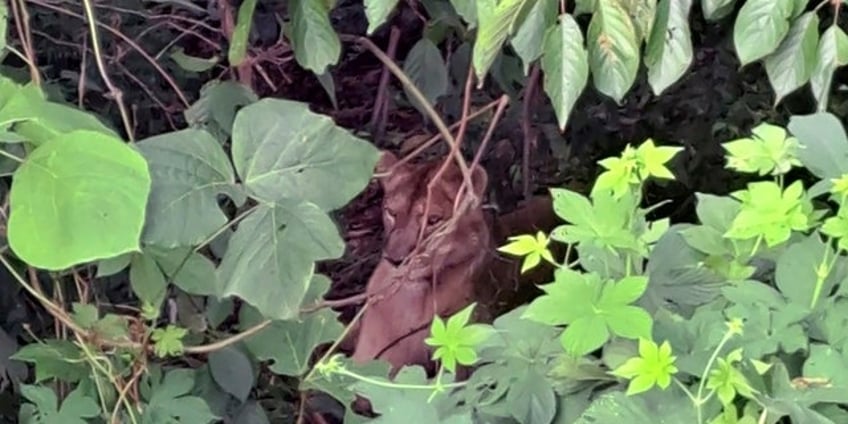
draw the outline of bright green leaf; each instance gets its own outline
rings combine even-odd
[[[527,14],[521,22],[510,41],[517,55],[521,58],[525,75],[527,75],[531,64],[542,55],[544,50],[547,56],[551,50],[546,40],[547,34],[551,31],[557,15],[557,2],[553,0],[535,0]],[[579,35],[579,43],[582,51],[582,32],[578,31],[575,35]],[[561,54],[557,57],[560,62],[564,62],[564,58]],[[569,42],[577,42],[569,38]],[[542,65],[545,71],[543,60]],[[561,21],[564,16],[560,16]]]
[[[367,34],[372,35],[374,31],[385,23],[390,15],[396,8],[398,0],[364,0],[365,12],[368,23]]]
[[[80,130],[56,137],[33,151],[15,173],[10,195],[11,211],[8,224],[8,236],[10,245],[15,254],[33,266],[50,270],[60,270],[79,264],[139,250],[139,244],[151,182],[146,162],[139,153],[119,140],[94,131]]]
[[[473,48],[472,59],[475,72],[481,85],[501,50],[502,46],[509,36],[513,34],[514,28],[520,12],[527,0],[477,0],[477,9],[478,32]]]

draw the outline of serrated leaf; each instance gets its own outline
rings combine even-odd
[[[779,103],[785,96],[806,84],[810,77],[816,64],[816,51],[819,39],[818,28],[819,19],[816,13],[811,10],[794,21],[786,37],[775,52],[765,58],[765,66],[768,77],[776,95],[775,104]]]
[[[291,0],[288,5],[288,9],[291,19],[291,42],[293,46],[295,58],[300,65],[316,74],[323,74],[328,66],[335,64],[339,59],[341,51],[341,44],[338,36],[331,24],[329,17],[329,4],[322,0]]]
[[[35,366],[35,383],[37,383],[54,378],[73,384],[90,375],[90,369],[84,362],[84,354],[78,347],[71,342],[63,340],[48,340],[42,343],[32,343],[21,347],[10,359],[31,363]]]
[[[631,424],[668,424],[693,423],[698,421],[696,412],[691,400],[675,385],[672,389],[664,390],[655,390],[635,396],[628,396],[622,391],[613,391],[600,396],[583,412],[574,424],[593,424],[621,422]]]
[[[346,130],[336,126],[329,117],[311,112],[306,104],[292,101],[267,98],[240,109],[234,123],[232,154],[236,170],[247,188],[254,196],[267,202],[301,200],[312,202],[325,211],[338,208],[346,204],[368,184],[379,156],[377,149],[370,143],[354,136]]]
[[[848,63],[848,36],[842,29],[835,25],[830,25],[821,36],[816,51],[815,65],[810,78],[812,91],[818,102],[818,111],[823,112],[827,110],[833,75],[837,67],[841,66]]]
[[[138,148],[149,164],[152,186],[147,209],[146,221],[142,237],[146,243],[168,248],[183,246],[191,246],[199,244],[226,224],[228,219],[218,205],[218,194],[235,192],[235,175],[229,160],[221,145],[206,131],[187,129],[148,138],[137,143]]]
[[[141,418],[141,424],[159,424],[165,422],[178,422],[206,424],[218,418],[213,414],[204,400],[190,394],[195,384],[195,371],[190,369],[174,369],[166,373],[161,382],[154,378],[149,396],[149,400]]]
[[[506,39],[513,33],[515,24],[521,10],[527,0],[478,0],[476,8],[478,14],[477,18],[479,27],[476,40],[473,47],[472,60],[476,75],[481,84],[501,50]]]
[[[589,62],[594,84],[598,91],[619,103],[635,81],[640,62],[639,45],[633,24],[627,12],[618,0],[598,0],[597,7],[589,26],[587,38],[588,46]]]
[[[689,22],[689,16],[693,0],[660,0],[657,10],[656,21],[649,36],[645,56],[645,63],[648,70],[648,80],[655,95],[659,95],[681,78],[692,62],[693,56],[693,50]]]
[[[588,54],[583,45],[583,37],[582,32],[573,17],[567,13],[559,16],[559,23],[547,31],[544,40],[544,54],[541,60],[541,67],[544,73],[544,89],[551,101],[555,110],[560,130],[564,131],[573,107],[588,83]]]
[[[404,61],[403,71],[426,99],[430,105],[435,105],[440,97],[447,93],[449,81],[447,67],[437,46],[429,38],[423,37],[412,47]],[[424,107],[405,86],[404,91],[410,102],[422,115],[426,115]]]
[[[740,10],[734,25],[734,45],[742,66],[763,58],[772,53],[776,50],[789,31],[789,22],[794,6],[794,0],[747,0]]]
[[[290,319],[296,317],[314,271],[315,261],[337,258],[343,253],[344,244],[333,221],[314,204],[305,202],[297,204],[279,204],[275,206],[261,206],[249,216],[243,220],[229,242],[229,247],[218,270],[219,277],[223,285],[222,298],[234,294],[257,308],[263,316],[272,319]]]
[[[79,264],[139,250],[140,239],[151,182],[147,164],[138,152],[118,139],[94,131],[78,130],[54,138],[33,151],[15,173],[10,195],[11,210],[8,223],[8,237],[10,245],[15,254],[30,265],[47,270],[60,270]]]
[[[396,8],[398,0],[364,0],[365,12],[368,23],[367,34],[370,35],[378,28],[386,22],[389,16]]]
[[[540,57],[543,53],[543,49],[547,50],[545,41],[546,39],[546,33],[550,32],[550,27],[554,23],[557,12],[557,3],[553,0],[535,0],[531,8],[518,27],[510,42],[516,53],[521,59],[523,64],[524,74],[527,75],[529,71],[531,63]],[[582,46],[582,32],[580,35],[580,42]]]

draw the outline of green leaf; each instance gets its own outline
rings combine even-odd
[[[637,39],[640,44],[648,38],[652,31],[657,13],[657,0],[619,0],[624,7],[633,21],[636,32]]]
[[[789,121],[788,128],[798,140],[801,147],[798,156],[803,165],[821,180],[839,178],[844,174],[848,173],[848,136],[839,119],[830,113],[823,112],[807,115],[793,115]]]
[[[748,184],[748,189],[735,192],[730,195],[742,201],[742,207],[725,236],[736,239],[744,240],[763,237],[770,248],[788,240],[792,231],[803,231],[809,228],[811,221],[808,214],[813,210],[809,200],[804,196],[803,187],[801,181],[796,181],[783,191],[775,182],[756,182]]]
[[[848,63],[848,36],[844,31],[836,25],[830,25],[821,36],[816,51],[815,65],[812,71],[810,80],[813,93],[818,102],[818,111],[823,112],[827,110],[834,72],[838,67]]]
[[[88,424],[86,418],[94,418],[101,414],[101,410],[95,400],[85,395],[80,386],[67,395],[59,409],[58,400],[54,392],[49,387],[22,385],[20,389],[23,396],[35,405],[37,411],[35,415],[39,418],[34,421],[40,424]]]
[[[473,66],[477,77],[481,85],[484,80],[507,38],[512,34],[520,12],[527,0],[477,0],[476,10],[478,14],[477,19],[479,27],[476,40],[473,47],[472,58]]]
[[[267,202],[285,200],[305,200],[315,204],[325,211],[336,209],[346,204],[368,184],[379,156],[377,149],[370,143],[351,135],[348,131],[336,126],[330,118],[310,111],[307,104],[291,101],[268,98],[240,109],[234,123],[232,154],[236,170],[249,191],[258,198]]]
[[[471,366],[477,361],[477,355],[475,349],[491,335],[491,329],[484,325],[467,325],[476,303],[472,303],[449,318],[445,325],[440,317],[436,316],[431,325],[430,336],[424,340],[425,344],[436,348],[433,354],[433,359],[439,359],[447,370],[452,373],[456,372],[456,365]]]
[[[403,386],[422,385],[427,384],[426,376],[423,369],[419,366],[401,368],[393,382],[402,387],[394,387],[390,384],[374,384],[366,382],[358,382],[354,384],[353,390],[368,398],[374,411],[380,415],[379,421],[389,423],[396,423],[409,422],[412,416],[416,422],[425,423],[451,423],[449,417],[454,419],[466,416],[467,420],[453,421],[457,423],[471,423],[470,411],[461,412],[459,417],[453,414],[452,401],[448,396],[446,392],[438,393],[431,399],[431,391],[411,388],[403,388]],[[442,375],[443,383],[450,380],[449,375]],[[381,378],[374,379],[383,382],[389,382]]]
[[[233,35],[230,39],[230,48],[227,54],[227,59],[230,63],[230,67],[234,68],[242,64],[247,53],[247,39],[250,34],[250,28],[253,23],[253,13],[256,8],[256,0],[245,0],[239,7],[238,17],[236,20],[236,26],[233,30]]]
[[[256,94],[246,86],[234,81],[219,81],[215,80],[204,85],[201,91],[199,99],[184,112],[186,121],[192,126],[206,129],[221,140],[228,138],[232,131],[233,124],[237,111],[241,107],[258,101]]]
[[[789,22],[794,6],[793,0],[747,0],[741,8],[734,24],[734,44],[742,66],[763,58],[775,51],[789,32]]]
[[[827,245],[821,239],[816,231],[801,240],[789,246],[778,258],[775,271],[775,282],[782,294],[790,301],[798,305],[811,308],[820,301],[822,297],[827,296],[835,285],[840,281],[835,280],[833,273],[823,280],[821,287],[816,288],[817,274],[823,258],[832,258],[836,253]]]
[[[451,4],[459,15],[467,22],[469,31],[477,26],[477,0],[450,0]]]
[[[229,220],[218,205],[217,196],[222,193],[231,193],[235,190],[235,175],[228,158],[221,146],[207,131],[187,129],[148,138],[137,143],[139,149],[149,164],[152,186],[143,236],[144,242],[164,247],[191,246],[199,244],[226,224]]]
[[[556,399],[554,391],[547,378],[531,370],[521,374],[510,384],[506,402],[513,417],[521,423],[534,424],[551,423],[556,412]]]
[[[219,418],[214,415],[205,401],[201,398],[189,395],[195,383],[195,371],[190,369],[175,369],[168,372],[160,382],[157,377],[152,380],[151,393],[146,407],[141,418],[141,424],[182,423],[188,423],[207,424]]]
[[[390,15],[396,8],[398,0],[364,0],[365,12],[368,23],[367,34],[372,35],[374,31],[385,23]]]
[[[154,329],[151,335],[151,340],[155,342],[154,351],[161,359],[169,356],[179,356],[183,353],[184,347],[182,340],[187,334],[189,330],[169,324],[166,328],[158,328]]]
[[[236,295],[257,308],[263,316],[272,319],[288,319],[296,317],[313,275],[315,261],[337,258],[343,253],[344,245],[332,220],[312,203],[259,206],[252,214],[243,220],[229,242],[229,247],[219,268],[219,277],[223,284],[222,297]]]
[[[595,399],[592,403],[573,424],[583,424],[618,423],[639,424],[670,424],[693,423],[698,422],[698,417],[691,401],[682,390],[675,386],[667,390],[655,390],[635,396],[628,396],[622,391],[615,391],[604,394]]]
[[[818,26],[819,22],[816,12],[810,11],[801,16],[793,22],[787,35],[774,53],[766,56],[764,62],[768,77],[776,95],[775,104],[779,103],[784,97],[807,83],[816,65],[816,52],[819,40]]]
[[[670,384],[672,376],[679,370],[674,364],[676,357],[671,354],[671,346],[666,340],[661,346],[649,339],[639,338],[639,356],[628,360],[612,373],[631,380],[627,394],[632,395],[645,392],[655,385],[665,390]]]
[[[788,173],[793,166],[801,166],[798,156],[800,148],[798,140],[793,137],[787,137],[786,131],[780,127],[766,123],[762,123],[752,130],[754,136],[724,143],[723,147],[728,151],[728,167],[742,172],[757,173],[762,176],[767,174],[779,175]]]
[[[338,36],[331,24],[329,17],[330,8],[328,2],[321,0],[291,0],[288,5],[291,21],[291,29],[290,38],[294,51],[295,58],[300,65],[316,74],[323,74],[329,66],[334,64],[338,61],[341,51],[341,44]]]
[[[584,41],[582,32],[573,17],[568,14],[561,14],[557,25],[550,28],[545,33],[543,46],[544,54],[541,60],[541,67],[544,74],[544,89],[551,101],[555,110],[560,130],[564,130],[567,124],[574,105],[587,85],[589,72],[588,65],[588,54],[583,45]]]
[[[0,4],[0,60],[5,58],[7,44],[8,24],[8,4],[4,2],[5,3]]]
[[[104,259],[98,262],[97,267],[97,272],[96,277],[99,278],[114,275],[123,270],[129,265],[134,253],[125,253],[114,257]]]
[[[408,53],[404,62],[403,71],[424,96],[430,105],[435,105],[439,98],[447,93],[449,81],[447,67],[437,46],[425,36],[417,42]],[[404,88],[405,93],[410,102],[422,115],[426,115],[424,107],[405,86]]]
[[[184,49],[181,47],[175,47],[170,53],[170,57],[181,68],[187,71],[201,73],[212,69],[215,65],[219,63],[220,59],[217,55],[210,58],[202,58],[193,56],[186,54]]]
[[[309,370],[309,358],[316,346],[324,343],[331,342],[341,335],[343,327],[331,310],[324,309],[302,316],[299,320],[283,321],[273,321],[269,327],[246,339],[245,343],[249,351],[257,358],[261,360],[272,360],[270,370],[277,374],[291,376],[300,376]],[[262,321],[262,317],[252,308],[243,308],[241,313],[240,328],[245,329]],[[311,284],[322,284],[329,285],[329,280],[321,275],[315,275]]]
[[[209,354],[208,361],[210,373],[219,387],[243,403],[247,400],[250,393],[255,383],[255,378],[251,361],[242,351],[233,347],[229,346],[222,349],[217,350]]]
[[[633,24],[627,12],[618,0],[598,0],[597,7],[589,26],[587,37],[588,44],[589,64],[592,73],[594,85],[599,92],[610,97],[619,103],[635,81],[640,62],[639,44]]]
[[[217,275],[215,265],[211,260],[187,247],[168,250],[151,248],[144,250],[154,257],[157,264],[167,279],[184,291],[191,294],[211,296],[221,299],[223,290]]]
[[[557,4],[555,0],[535,0],[526,16],[521,22],[510,42],[516,53],[522,59],[524,74],[528,74],[531,64],[542,55],[543,51],[551,51],[546,42],[546,33],[552,32],[551,27],[554,23],[557,15]],[[578,31],[580,47],[582,51],[582,33]],[[563,56],[559,55],[559,61],[563,62]],[[569,39],[569,42],[578,41]],[[561,21],[566,18],[560,17]]]
[[[709,21],[713,22],[722,19],[733,11],[736,0],[701,0],[702,11],[705,18]]]
[[[41,343],[31,343],[20,348],[10,359],[26,362],[34,364],[35,370],[35,383],[55,378],[59,380],[71,383],[77,382],[89,376],[91,371],[85,362],[83,352],[74,343],[64,340],[51,339]]]
[[[656,19],[648,39],[645,57],[645,64],[648,70],[648,80],[655,95],[660,95],[670,86],[680,79],[689,67],[693,58],[693,50],[689,22],[689,16],[693,0],[660,0],[657,9]]]
[[[119,140],[97,132],[81,130],[59,136],[35,149],[15,173],[10,195],[11,211],[8,224],[9,243],[15,254],[32,266],[50,270],[60,270],[79,264],[139,250],[139,241],[144,221],[146,205],[151,183],[147,165],[139,153]]]
[[[140,300],[154,309],[158,310],[165,298],[167,293],[167,282],[153,257],[147,254],[135,254],[131,260],[130,277],[130,283],[133,290]]]

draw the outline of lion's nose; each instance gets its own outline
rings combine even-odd
[[[393,255],[392,252],[384,252],[383,256],[389,263],[395,267],[398,267],[403,261],[404,257],[399,255]]]

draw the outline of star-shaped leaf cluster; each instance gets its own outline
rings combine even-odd
[[[672,355],[670,344],[666,341],[659,345],[649,339],[639,338],[639,357],[630,358],[611,373],[617,376],[630,379],[627,395],[632,395],[644,392],[651,389],[655,385],[663,389],[667,388],[671,382],[671,378],[678,370],[674,364],[676,357]]]
[[[472,304],[450,317],[446,322],[436,315],[431,325],[431,335],[426,339],[425,343],[436,348],[433,354],[433,359],[440,360],[444,368],[451,372],[455,372],[457,364],[466,366],[474,364],[478,358],[476,347],[483,343],[492,333],[492,327],[482,324],[474,324],[468,325],[471,315],[476,303]]]

